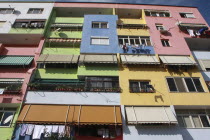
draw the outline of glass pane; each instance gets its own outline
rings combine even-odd
[[[190,119],[189,116],[183,116],[184,124],[185,122],[186,127],[192,127],[192,124]]]
[[[140,92],[139,83],[137,82],[130,82],[130,87],[132,92]]]
[[[159,13],[160,18],[161,17],[165,17],[165,13]]]
[[[204,127],[210,127],[207,117],[208,116],[200,116],[203,126]]]
[[[105,38],[101,38],[100,40],[100,44],[103,45],[108,45],[109,43],[109,39]]]
[[[146,45],[146,43],[145,39],[141,39],[141,44],[144,45],[142,44]]]
[[[130,39],[130,44],[133,45],[135,44],[134,39]]]
[[[183,116],[177,116],[178,123],[180,127],[185,127],[182,117]]]
[[[99,28],[99,23],[92,23],[92,28]]]
[[[188,87],[188,91],[191,92],[196,92],[196,90],[194,86],[191,78],[184,78],[187,86]]]
[[[166,46],[170,46],[169,41],[166,40],[165,42]]]
[[[199,128],[202,127],[200,120],[198,116],[192,116],[193,121],[194,125],[197,129],[198,126]]]
[[[126,45],[129,43],[128,39],[124,39],[125,46]]]
[[[161,40],[162,46],[167,46],[165,44],[165,40]]]
[[[105,23],[101,23],[101,28],[108,28],[107,25],[109,24]]]
[[[203,88],[199,79],[195,78],[193,78],[193,81],[195,85],[198,92],[204,92]]]
[[[4,112],[4,113],[0,126],[10,126],[10,124],[12,121],[14,115],[13,114],[15,113],[11,112]]]
[[[149,82],[140,82],[141,93],[142,92],[147,92],[147,85],[149,85]]]
[[[156,17],[157,16],[156,12],[151,12],[151,16],[155,16]]]
[[[135,43],[137,44],[141,44],[140,43],[139,39],[135,39]]]
[[[119,44],[122,45],[123,45],[123,39],[119,39]]]
[[[167,78],[167,81],[169,88],[170,91],[178,91],[176,86],[175,83],[174,79],[172,78]]]
[[[92,38],[91,40],[91,44],[100,44],[100,39],[98,38]]]

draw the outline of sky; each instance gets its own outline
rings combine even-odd
[[[0,2],[3,1],[17,2],[18,1],[41,1],[45,2],[47,1],[64,2],[91,2],[108,3],[119,3],[136,4],[142,4],[159,5],[164,5],[179,6],[183,6],[196,7],[198,8],[200,12],[208,23],[210,26],[210,0],[0,0]]]

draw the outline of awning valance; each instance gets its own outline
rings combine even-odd
[[[30,56],[0,56],[0,65],[5,65],[3,66],[10,65],[16,65],[14,66],[21,65],[27,65],[31,64],[31,61],[32,63],[34,57]]]
[[[182,27],[190,27],[194,28],[199,27],[197,28],[202,28],[209,27],[204,24],[194,23],[180,23],[179,26]]]
[[[65,105],[25,105],[22,110],[19,116],[17,121],[20,123],[63,123],[61,124],[67,123],[85,125],[95,125],[93,124],[99,125],[103,124],[108,125],[117,124],[121,125],[122,123],[121,113],[120,108],[119,106],[86,106],[80,105],[76,106],[72,105],[69,106]],[[97,116],[96,114],[97,111]]]
[[[143,107],[131,106],[127,106],[129,107],[125,107],[126,115],[127,119],[127,123],[130,124],[155,124],[159,123],[160,124],[164,123],[169,124],[176,124],[177,122],[177,120],[174,114],[170,108],[171,107]]]
[[[25,80],[23,79],[9,79],[3,78],[5,79],[1,78],[0,81],[0,83],[21,83]]]
[[[50,38],[45,41],[49,42],[81,42],[81,39],[79,38]]]
[[[121,59],[123,64],[160,64],[160,63],[156,57],[155,56],[139,55],[121,55]]]
[[[79,55],[56,55],[42,54],[37,61],[39,63],[77,63],[78,61]]]
[[[80,55],[80,57],[79,62],[82,63],[117,63],[117,56],[115,55]]]
[[[188,56],[159,56],[161,60],[163,63],[163,64],[168,65],[197,65],[197,64],[193,59]]]
[[[52,24],[51,27],[62,27],[60,28],[65,27],[72,27],[77,28],[79,28],[77,27],[82,28],[82,24],[75,24],[61,23],[54,23],[56,24]]]

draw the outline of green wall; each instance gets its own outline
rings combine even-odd
[[[119,76],[118,70],[119,72],[119,70],[117,65],[113,65],[99,64],[91,64],[93,65],[79,66],[78,69],[78,76]]]
[[[82,31],[62,31],[58,32],[52,31],[51,33],[50,31],[49,37],[54,38],[82,38]]]
[[[80,53],[80,48],[72,48],[74,47],[68,48],[64,48],[56,47],[50,48],[46,47],[48,48],[44,48],[42,52],[42,54],[52,54],[67,55],[73,55],[71,54],[79,55]]]
[[[15,125],[17,119],[20,111],[20,105],[22,104],[18,104],[19,106],[17,109],[16,113],[13,119],[13,121],[11,125],[11,127],[0,127],[0,140],[11,140]]]
[[[77,68],[50,68],[46,69],[37,69],[35,77],[37,79],[77,79]]]
[[[24,28],[10,28],[12,29],[8,32],[11,33],[15,33],[28,34],[43,34],[44,33],[44,29],[38,29]]]
[[[84,21],[84,17],[56,17],[55,19],[55,23],[83,23]]]

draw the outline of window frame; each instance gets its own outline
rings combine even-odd
[[[141,83],[144,82],[148,82],[148,85],[151,85],[151,80],[129,80],[129,85],[130,93],[150,93],[154,93],[155,91],[152,85],[153,91],[154,92],[151,92],[147,91],[147,87],[146,89],[142,88]],[[135,92],[134,91],[131,86],[132,84],[132,83],[136,82],[138,83],[138,88],[137,86],[138,89],[137,88]],[[143,92],[141,90],[145,90]],[[138,90],[140,91],[136,92]]]
[[[93,21],[92,24],[92,28],[95,29],[108,29],[109,27],[109,23],[107,22],[102,22],[98,21],[98,22]],[[105,23],[106,23],[107,28],[102,28],[102,24]],[[94,27],[93,23],[94,24],[98,24],[98,28]]]
[[[152,45],[151,38],[150,37],[142,36],[125,36],[119,35],[118,37],[118,41],[119,45],[128,45],[126,44],[131,45],[143,45],[142,42],[143,39],[145,43],[145,46],[153,46]],[[134,41],[134,44],[131,44],[131,39],[135,40]],[[119,42],[120,38],[123,42],[123,44],[120,44],[120,40]],[[139,44],[136,43],[136,38],[139,42]],[[150,45],[148,45],[148,42],[147,41],[151,42],[150,43]],[[128,43],[125,42],[125,40],[128,40]]]
[[[155,24],[157,30],[161,31],[161,30],[165,30],[165,26],[164,28],[163,24]],[[162,28],[163,29],[161,29],[161,28]]]
[[[182,113],[184,114],[175,113],[177,114],[177,118],[180,117],[182,118],[182,123],[183,121],[184,126],[180,126],[179,121],[178,123],[179,127],[188,128],[203,128],[201,129],[206,128],[210,129],[208,128],[210,128],[210,116],[209,118],[210,114],[205,111],[205,114],[195,113],[190,113],[188,110],[188,113]],[[183,117],[187,117],[185,116],[189,117],[191,124],[192,127],[187,127],[185,122],[183,118]],[[201,124],[201,127],[196,127],[195,123],[193,119],[194,116],[198,116],[200,124]],[[204,127],[204,125],[201,119],[201,116],[205,116],[207,119],[209,127]]]
[[[183,18],[187,18],[191,19],[195,18],[195,15],[191,12],[179,12],[180,17]],[[186,14],[191,14],[193,16],[191,17],[187,17]],[[183,16],[182,17],[182,15],[183,15]]]
[[[27,14],[42,14],[44,10],[44,8],[29,8],[27,12]],[[32,13],[36,10],[39,10],[39,13]],[[31,12],[31,10],[32,10],[32,11]]]
[[[163,47],[172,47],[170,41],[167,39],[161,39],[161,43]],[[169,45],[167,45],[168,42]],[[167,44],[166,42],[167,40]],[[163,44],[164,44],[164,45],[163,46]]]
[[[174,78],[181,78],[182,81],[184,85],[183,85],[187,93],[205,93],[206,92],[201,82],[199,77],[169,77],[164,78],[166,79],[166,83],[168,88],[168,91],[171,93],[181,93],[183,92],[179,92],[179,90],[176,82]],[[193,85],[196,90],[195,92],[190,92],[185,81],[185,78],[187,79],[191,79],[193,83]],[[169,85],[167,79],[168,78],[173,78],[177,91],[170,91]],[[199,92],[196,86],[195,85],[194,81],[192,80],[194,79],[198,79],[202,87],[203,91],[204,92]]]
[[[2,126],[0,125],[0,128],[7,128],[11,127],[12,124],[16,113],[16,110],[6,110],[5,108],[1,108],[3,109],[0,109],[0,112],[3,112],[3,114],[0,119],[0,124],[2,123],[5,112],[12,112],[13,114],[13,116],[9,125],[10,126]]]
[[[15,9],[13,8],[0,8],[0,13],[0,14],[14,14]],[[6,13],[7,11],[8,10],[12,10],[12,12],[10,13]],[[2,11],[5,10],[5,11],[6,12],[2,13],[1,12]]]
[[[97,36],[91,36],[90,41],[90,45],[106,45],[106,46],[110,45],[109,37],[103,37],[99,36],[101,37]],[[92,39],[99,39],[99,44],[94,44],[92,43]],[[101,44],[101,39],[107,39],[108,41],[107,42],[109,43],[105,44]]]
[[[170,11],[168,10],[150,10],[146,9],[145,11],[145,15],[150,17],[172,17]],[[170,16],[166,16],[166,13],[170,14],[168,15]],[[161,13],[163,16],[160,16]],[[148,14],[147,15],[147,13],[148,13]],[[152,15],[152,13],[153,13],[153,14]],[[155,15],[156,16],[154,16],[154,15]]]

